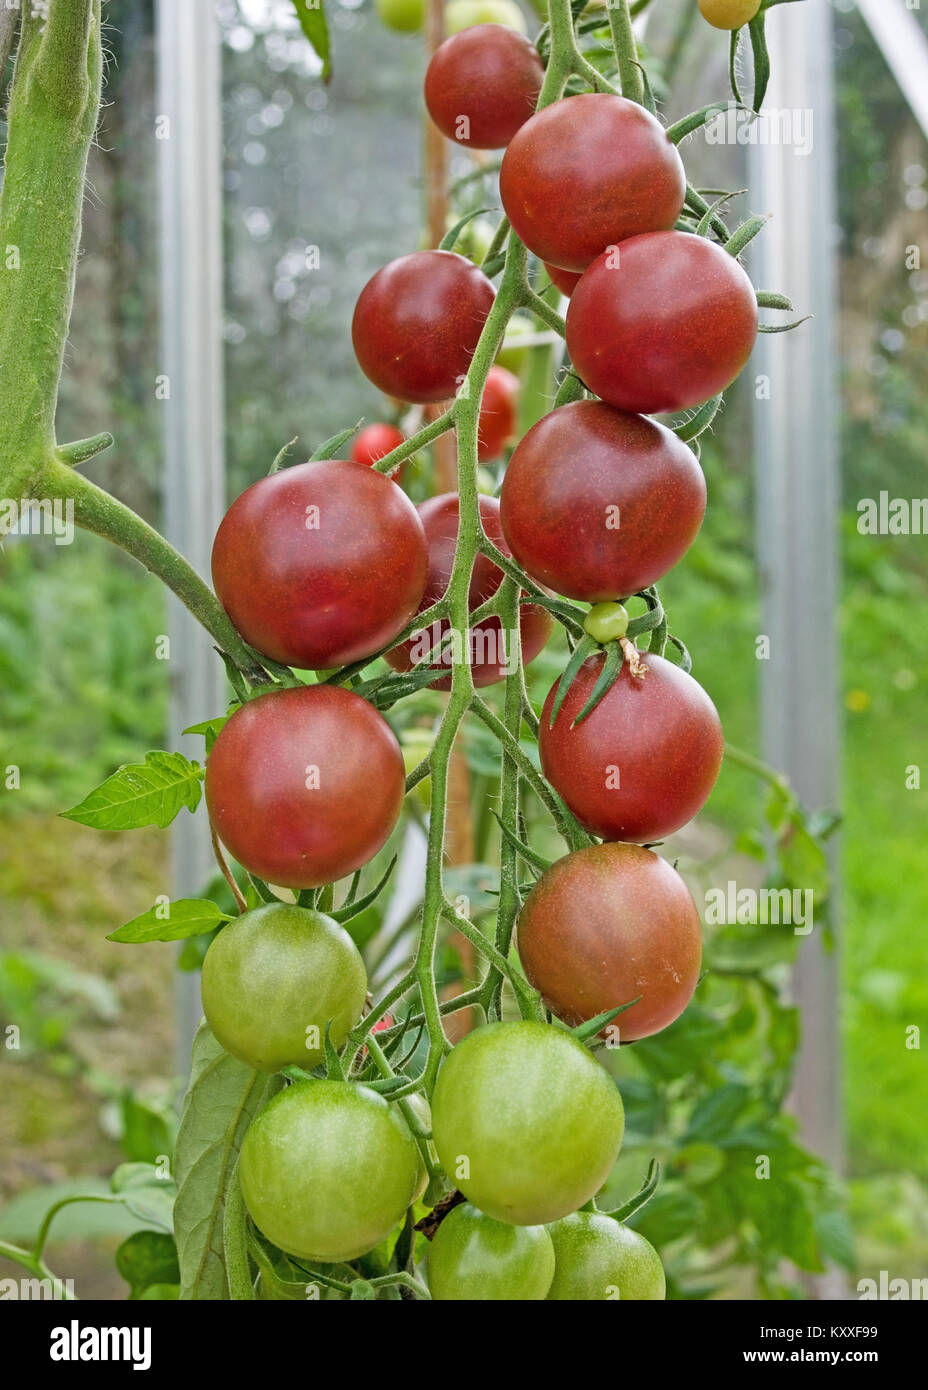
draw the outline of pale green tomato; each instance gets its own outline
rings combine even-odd
[[[401,746],[407,776],[418,766],[431,751],[433,740],[431,735],[425,730],[414,728],[403,733],[400,737]],[[415,796],[425,810],[429,810],[431,805],[431,777],[427,776],[415,785],[411,794]]]
[[[222,929],[208,948],[202,971],[202,1003],[208,1024],[224,1050],[256,1069],[272,1072],[291,1064],[310,1070],[324,1060],[325,1026],[331,1021],[331,1039],[337,1048],[360,1017],[368,990],[364,963],[350,935],[334,919],[314,911],[281,903],[265,905],[241,916]]]
[[[761,7],[762,0],[699,0],[699,8],[702,15],[711,26],[724,30],[736,30],[751,21],[757,14]]]
[[[515,315],[508,324],[502,346],[497,354],[496,362],[516,374],[520,373],[528,358],[529,349],[524,340],[536,337],[536,330],[529,320],[522,316]]]
[[[379,17],[386,27],[398,32],[413,33],[422,31],[425,17],[426,0],[375,0],[375,7]]]
[[[515,1226],[495,1220],[467,1202],[454,1208],[442,1221],[428,1251],[427,1268],[430,1292],[435,1301],[540,1301],[545,1299],[554,1275],[555,1261],[553,1244],[544,1226]]]
[[[596,641],[602,643],[619,640],[627,634],[629,616],[624,606],[616,602],[601,602],[592,606],[584,622],[584,630]]]
[[[514,0],[450,0],[445,9],[445,31],[449,36],[469,27],[483,23],[496,23],[524,34],[527,33],[527,24],[523,13]]]
[[[549,1300],[565,1301],[660,1300],[665,1299],[665,1276],[658,1253],[641,1235],[604,1214],[579,1211],[548,1227],[555,1251],[555,1275],[547,1296]]]

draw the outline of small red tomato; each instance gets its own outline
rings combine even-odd
[[[218,597],[241,635],[261,653],[287,665],[311,669],[328,669],[366,658],[388,644],[417,612],[427,573],[427,548],[422,526],[413,504],[392,480],[354,461],[322,461],[286,468],[255,483],[233,503],[219,527],[212,551],[212,575]]]
[[[481,402],[478,425],[478,459],[482,462],[496,458],[501,454],[505,446],[515,436],[517,424],[517,403],[520,382],[517,377],[505,368],[494,364],[489,370]]]
[[[221,730],[207,759],[205,787],[210,819],[221,841],[245,868],[271,883],[295,889],[321,886],[337,880],[363,866],[382,848],[398,819],[405,794],[405,770],[400,746],[388,723],[368,702],[342,687],[319,685],[275,691],[255,698],[235,712]]]
[[[431,605],[445,594],[452,570],[459,520],[459,500],[457,494],[449,493],[427,500],[418,508],[429,546],[429,572],[420,612]],[[503,634],[498,617],[481,621],[470,635],[473,680],[478,687],[486,686],[504,679],[510,658],[510,634]],[[448,620],[443,621],[419,632],[385,656],[394,670],[407,671],[424,659],[433,645],[441,654],[433,663],[433,669],[449,666],[457,653],[440,647],[440,638],[451,629]],[[536,605],[522,605],[520,612],[520,628],[523,660],[527,665],[543,648],[551,633],[553,621],[548,611]],[[471,612],[493,596],[502,581],[502,571],[483,555],[477,555],[468,592]],[[479,505],[483,527],[490,540],[505,554],[509,553],[500,525],[498,500],[481,495]],[[431,689],[448,690],[451,686],[451,674],[432,684]]]
[[[351,453],[352,460],[366,466],[372,466],[406,441],[401,431],[393,425],[378,422],[370,424],[360,431],[352,444]]]
[[[560,292],[569,299],[580,280],[582,272],[575,272],[563,269],[545,262],[544,268],[552,282]]]
[[[465,146],[484,150],[504,147],[534,112],[545,71],[537,50],[525,36],[496,23],[477,24],[451,36],[440,45],[428,65],[424,87],[425,102],[433,121],[448,138]]]
[[[621,412],[599,401],[579,401],[552,410],[526,433],[509,460],[500,496],[502,527],[514,557],[533,579],[567,597],[593,603],[626,597],[658,581],[681,558],[697,536],[706,508],[706,480],[692,450],[669,429],[646,417]]]
[[[671,1024],[684,1011],[698,982],[701,959],[700,917],[685,882],[667,862],[639,845],[603,844],[576,851],[555,862],[538,881],[527,898],[518,921],[518,951],[527,976],[553,1013],[573,1027],[622,1004],[641,998],[603,1031],[615,1027],[622,1042],[650,1036]]]
[[[542,772],[586,830],[607,840],[656,841],[680,828],[695,816],[710,795],[721,766],[724,742],[720,718],[708,694],[688,673],[659,656],[643,654],[647,674],[633,678],[626,661],[612,687],[584,720],[572,728],[573,722],[589,700],[605,659],[598,655],[586,660],[572,683],[552,729],[550,719],[557,683],[550,691],[544,705],[539,736]]]
[[[500,197],[513,228],[525,245],[545,262],[574,271],[583,271],[604,249],[640,233],[673,227],[683,206],[686,179],[680,155],[658,120],[637,103],[609,94],[582,94],[550,104],[531,118],[512,139],[503,158],[500,175]]]
[[[465,375],[494,299],[493,285],[479,268],[460,254],[439,250],[424,250],[403,256],[379,270],[361,292],[354,311],[352,333],[355,354],[364,373],[387,395],[409,402],[432,403],[452,398]]]
[[[743,267],[720,246],[694,234],[666,231],[635,237],[595,259],[573,294],[567,315],[566,345],[575,368],[591,391],[618,408],[644,414],[677,411],[700,405],[728,387],[746,365],[757,335],[757,301],[754,289]]]

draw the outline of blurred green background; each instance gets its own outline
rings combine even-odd
[[[906,768],[921,764],[928,718],[925,538],[860,536],[856,503],[865,496],[922,496],[928,452],[928,270],[907,270],[901,250],[919,242],[928,201],[928,149],[851,3],[839,3],[834,24],[839,124],[842,397],[844,799],[837,923],[841,951],[848,1202],[855,1243],[852,1271],[922,1277],[928,1268],[928,1076],[922,1051],[905,1049],[903,1032],[928,1014],[928,888],[924,794],[906,788]],[[48,1191],[101,1185],[121,1158],[146,1161],[170,1149],[174,1080],[172,947],[115,947],[104,934],[146,909],[167,881],[167,837],[143,831],[109,838],[57,818],[117,766],[163,744],[170,671],[154,654],[166,620],[160,586],[101,542],[81,534],[70,548],[11,538],[0,554],[0,768],[20,767],[20,788],[0,790],[0,1022],[19,1025],[24,1045],[4,1058],[0,1236],[28,1236]],[[323,88],[304,40],[279,24],[280,5],[222,0],[225,78],[227,441],[230,497],[265,471],[282,444],[297,435],[304,453],[343,426],[384,415],[384,404],[354,363],[347,328],[360,286],[380,263],[420,243],[422,218],[420,85],[424,62],[421,39],[385,32],[368,3],[334,7],[335,81]],[[161,421],[153,384],[159,371],[154,49],[150,3],[111,0],[107,38],[113,54],[99,147],[93,151],[85,243],[62,405],[62,439],[113,429],[118,447],[93,465],[93,475],[154,521],[160,515]],[[705,530],[684,563],[660,586],[673,630],[689,644],[696,674],[717,702],[730,742],[756,752],[758,612],[748,403],[735,394],[702,453],[711,495]],[[749,872],[764,817],[764,784],[728,764],[699,824],[676,839],[690,882],[718,883]],[[66,1262],[85,1296],[123,1297],[125,1286],[100,1252],[134,1227],[131,1217],[88,1206],[61,1218]],[[726,92],[725,44],[709,33],[695,35],[666,114],[671,118]],[[479,807],[493,797],[485,747],[476,736],[468,746]],[[540,699],[563,660],[556,648],[536,662],[532,690]],[[736,1271],[711,1288],[718,1296],[765,1295]],[[305,245],[320,246],[321,269],[305,270]],[[422,460],[411,490],[427,488],[428,460]],[[717,1074],[720,1087],[735,1075],[736,1057]]]

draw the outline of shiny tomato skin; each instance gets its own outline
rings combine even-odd
[[[516,432],[519,379],[504,367],[494,364],[489,370],[481,402],[478,423],[478,461],[483,462],[499,457]]]
[[[500,520],[510,549],[521,566],[534,580],[569,598],[595,603],[627,597],[658,581],[680,560],[699,532],[706,506],[705,478],[692,450],[667,428],[649,418],[618,411],[600,401],[578,401],[551,411],[528,431],[510,457],[500,495]]]
[[[460,254],[439,250],[423,250],[398,258],[375,273],[360,294],[353,314],[352,333],[354,350],[363,372],[386,394],[407,402],[432,403],[452,398],[466,373],[495,296],[492,284],[479,268]]]
[[[219,527],[212,550],[212,575],[218,598],[241,635],[261,653],[287,665],[309,669],[329,669],[371,656],[397,635],[417,611],[425,583],[428,562],[425,535],[413,504],[392,480],[355,461],[322,461],[286,468],[253,484],[231,505]]]
[[[451,573],[458,530],[459,504],[457,493],[448,493],[426,500],[419,509],[429,548],[429,571],[420,611],[434,604],[445,593]],[[472,634],[471,649],[474,682],[480,688],[504,679],[508,646],[503,653],[500,622],[496,617],[481,621]],[[538,605],[524,604],[519,612],[523,660],[527,665],[546,644],[553,627],[551,615]],[[471,612],[492,597],[502,582],[502,571],[485,556],[479,553],[474,564],[469,592],[469,605]],[[425,636],[416,631],[412,637],[386,654],[386,660],[397,671],[411,670],[425,654],[431,635],[440,636],[448,632],[450,624],[444,619],[436,629],[430,628]],[[485,533],[505,554],[509,553],[499,520],[499,502],[494,498],[482,495],[478,502]],[[451,689],[450,674],[429,687],[436,690]],[[452,653],[447,653],[444,664],[449,664]],[[433,664],[436,669],[444,663],[437,659]]]
[[[335,920],[323,914],[287,904],[266,904],[238,917],[223,928],[211,942],[204,961],[201,982],[204,1013],[215,1037],[226,1051],[258,1070],[274,1072],[290,1064],[311,1070],[325,1059],[324,1042],[326,1025],[331,1023],[331,1039],[338,1049],[361,1016],[368,988],[364,963],[351,937]]]
[[[540,878],[526,900],[518,920],[518,950],[526,975],[553,1013],[573,1027],[622,1004],[641,998],[604,1029],[605,1036],[627,1042],[652,1035],[671,1024],[685,1009],[698,982],[701,959],[700,917],[684,880],[665,860],[636,844],[606,843],[578,850],[555,862]]]
[[[606,1214],[590,1212],[577,1212],[552,1225],[548,1230],[554,1245],[556,1264],[555,1276],[547,1296],[549,1301],[659,1301],[665,1298],[665,1277],[659,1255],[645,1238]]]
[[[353,442],[351,449],[351,456],[353,461],[370,467],[405,442],[405,435],[396,427],[387,423],[375,422],[362,429]]]
[[[419,1150],[398,1108],[364,1086],[337,1080],[311,1080],[291,1085],[273,1097],[260,1111],[245,1134],[241,1150],[240,1171],[244,1201],[256,1225],[273,1244],[300,1259],[329,1263],[352,1260],[376,1246],[401,1221],[419,1182]]]
[[[207,759],[205,787],[210,819],[221,841],[243,866],[267,882],[294,889],[316,887],[336,881],[366,864],[386,842],[399,816],[405,794],[405,771],[400,745],[383,716],[362,698],[340,687],[317,685],[272,692],[255,698],[235,712],[221,730]]]
[[[551,1238],[544,1226],[516,1226],[495,1220],[467,1202],[455,1207],[444,1217],[429,1247],[427,1261],[429,1290],[434,1301],[541,1301],[545,1299],[554,1276],[555,1260]]]
[[[630,676],[627,661],[608,693],[579,725],[570,727],[592,693],[605,657],[596,655],[582,664],[552,728],[549,720],[557,682],[543,705],[538,747],[544,774],[587,830],[603,839],[645,842],[659,841],[691,820],[709,797],[720,770],[724,742],[720,718],[709,696],[692,676],[663,658],[644,653],[647,674],[642,678]]]
[[[605,252],[591,264],[572,295],[566,318],[566,342],[573,366],[592,392],[617,408],[643,414],[678,411],[703,404],[730,385],[746,365],[757,337],[757,297],[749,278],[736,259],[706,238],[675,231],[663,231],[635,237],[621,244],[616,252]]]
[[[544,68],[536,49],[526,37],[497,23],[477,24],[447,38],[438,48],[428,65],[424,86],[425,102],[433,121],[447,138],[467,147],[479,149],[503,148],[533,113],[544,77]]]
[[[735,30],[750,22],[759,12],[762,0],[699,0],[699,9],[704,19],[712,26],[724,30]]]
[[[576,272],[564,269],[546,262],[544,268],[552,282],[563,295],[569,299],[580,280],[582,272]]]
[[[673,227],[682,209],[686,183],[681,157],[658,120],[637,103],[609,94],[581,94],[553,103],[535,115],[515,134],[504,155],[500,173],[500,199],[518,237],[543,261],[571,271],[583,271],[604,249],[638,234]]]
[[[618,1156],[624,1131],[624,1112],[619,1092],[610,1076],[577,1040],[564,1031],[539,1022],[521,1020],[483,1025],[458,1042],[443,1064],[432,1099],[433,1137],[443,1168],[471,1203],[488,1215],[514,1225],[532,1226],[556,1220],[586,1203],[602,1187]]]

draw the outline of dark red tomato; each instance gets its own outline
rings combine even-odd
[[[492,365],[489,370],[481,402],[478,425],[478,458],[481,462],[497,458],[516,433],[519,380],[513,373],[498,365]]]
[[[434,123],[452,141],[478,149],[499,148],[507,144],[534,112],[545,71],[537,50],[525,36],[496,23],[477,24],[451,36],[440,45],[428,65],[424,87],[425,102]]]
[[[755,290],[741,265],[718,245],[696,235],[667,230],[635,237],[594,261],[575,290],[567,314],[567,348],[577,372],[594,393],[618,408],[646,414],[681,410],[702,404],[730,385],[747,363],[756,339],[758,315]]]
[[[286,468],[255,483],[233,503],[219,527],[212,551],[212,573],[217,595],[236,627],[254,648],[277,661],[300,668],[327,669],[363,659],[385,646],[403,629],[418,609],[427,574],[426,538],[414,506],[394,481],[354,461],[323,461]]]
[[[511,455],[500,495],[502,528],[514,556],[533,579],[567,597],[593,603],[627,597],[660,579],[684,555],[700,529],[706,506],[706,480],[692,450],[670,430],[646,417],[620,412],[599,401],[580,401],[555,409],[530,429]]]
[[[542,261],[573,271],[583,271],[605,248],[638,234],[673,227],[682,209],[686,184],[682,160],[659,121],[638,104],[610,94],[583,94],[556,102],[534,115],[513,138],[504,156],[500,176],[501,201],[516,233]]]
[[[604,844],[576,851],[554,863],[541,877],[526,900],[518,921],[518,950],[525,972],[552,1012],[573,1027],[640,996],[640,1002],[621,1014],[602,1032],[625,1043],[654,1034],[672,1023],[684,1011],[698,982],[701,959],[700,917],[684,880],[666,861],[638,845]]]
[[[474,263],[450,251],[424,250],[401,257],[379,270],[362,290],[355,308],[352,326],[353,345],[360,366],[372,382],[389,395],[408,402],[432,403],[453,397],[467,371],[494,298],[493,285]]]
[[[369,703],[343,688],[318,685],[276,691],[257,697],[236,711],[220,731],[207,760],[205,787],[210,819],[219,837],[239,864],[268,882],[297,890],[331,883],[363,866],[382,848],[399,816],[405,793],[405,770],[400,746],[388,723]]]
[[[445,593],[451,573],[458,532],[459,506],[457,493],[449,493],[425,501],[419,509],[429,547],[429,573],[420,611],[432,605]],[[482,687],[504,679],[509,658],[509,634],[503,634],[497,617],[483,620],[471,633],[471,660],[475,685]],[[527,664],[538,654],[549,638],[553,624],[550,613],[536,605],[523,605],[519,614],[523,661]],[[386,659],[395,670],[406,671],[425,659],[432,644],[449,631],[450,624],[444,620],[409,639],[386,655]],[[468,592],[471,612],[492,597],[502,582],[502,571],[483,555],[477,555]],[[509,553],[499,520],[499,501],[487,496],[480,496],[479,507],[484,530],[491,541],[505,554]],[[441,658],[433,663],[434,669],[451,665],[455,652],[443,649]],[[451,674],[430,687],[439,690],[451,689]]]
[[[352,460],[366,466],[372,466],[405,442],[405,437],[401,431],[393,425],[378,422],[370,424],[360,431],[352,444],[351,453]]]
[[[587,830],[607,840],[657,841],[692,820],[707,799],[717,779],[723,754],[723,735],[718,713],[706,692],[689,674],[661,657],[645,653],[646,675],[633,678],[626,662],[614,684],[589,716],[575,727],[571,725],[589,699],[605,658],[594,655],[580,667],[552,729],[549,721],[556,684],[547,696],[541,720],[539,748],[543,773]]]
[[[550,279],[563,295],[570,298],[581,277],[581,272],[573,272],[550,264],[546,262],[544,268]]]

